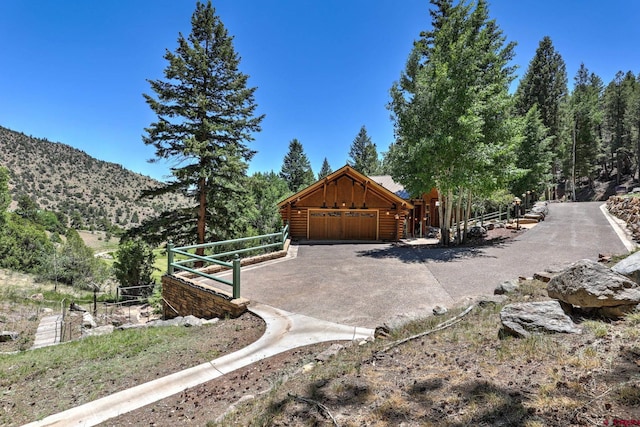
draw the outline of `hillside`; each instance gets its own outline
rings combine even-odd
[[[130,171],[117,164],[98,160],[77,149],[62,143],[54,143],[44,139],[35,138],[5,128],[0,126],[0,165],[7,167],[11,176],[9,187],[13,199],[12,208],[17,207],[17,201],[21,195],[27,195],[38,203],[41,208],[66,213],[75,228],[104,229],[109,225],[115,225],[126,229],[136,225],[146,218],[184,201],[178,195],[170,195],[152,199],[138,200],[142,190],[159,186],[159,182],[151,178]]]

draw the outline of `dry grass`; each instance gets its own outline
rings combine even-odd
[[[331,421],[313,408],[287,398],[291,394],[308,397],[325,405],[341,426],[406,426],[522,425],[531,427],[565,425],[602,425],[606,419],[640,419],[640,340],[630,332],[640,320],[638,313],[629,315],[626,321],[609,322],[591,318],[582,322],[585,332],[581,335],[535,335],[526,339],[500,336],[499,304],[475,308],[461,323],[428,336],[414,340],[385,352],[380,352],[389,342],[379,340],[367,346],[354,346],[342,352],[326,364],[318,364],[311,372],[303,373],[275,388],[272,392],[231,414],[222,422],[208,425],[331,425]],[[546,298],[545,283],[533,281],[524,285],[510,302]],[[391,340],[400,339],[434,327],[442,317],[420,320],[392,333]]]

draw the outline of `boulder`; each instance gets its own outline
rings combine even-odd
[[[17,340],[19,336],[19,332],[7,331],[0,331],[0,342],[4,342],[13,341]]]
[[[518,303],[506,305],[500,312],[500,318],[505,332],[518,337],[528,337],[535,333],[581,333],[581,330],[562,309],[559,301],[539,301],[541,302]]]
[[[470,237],[482,237],[487,235],[487,231],[484,227],[480,226],[472,226],[468,231],[467,235]]]
[[[44,301],[44,295],[41,293],[35,293],[37,294],[32,294],[29,298],[34,301]]]
[[[515,279],[511,280],[510,280],[503,282],[497,286],[494,290],[494,294],[499,295],[501,295],[511,293],[516,291],[519,287],[519,281]]]
[[[88,329],[97,327],[97,324],[94,319],[92,315],[88,312],[83,312],[82,318],[82,324],[83,328],[87,328]]]
[[[585,308],[596,307],[608,307],[626,305],[637,305],[640,301],[640,288],[637,283],[599,263],[587,259],[583,259],[573,264],[568,268],[557,275],[549,282],[547,289],[549,296],[574,306]]]
[[[447,313],[448,311],[449,310],[445,307],[438,305],[436,305],[432,310],[434,315],[443,315]]]
[[[615,272],[621,274],[630,278],[635,282],[640,284],[640,251],[627,257],[616,264],[611,268]]]

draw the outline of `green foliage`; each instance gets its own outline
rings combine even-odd
[[[267,173],[255,173],[249,180],[249,186],[255,206],[255,211],[250,220],[250,224],[256,231],[258,235],[274,233],[282,230],[282,220],[279,213],[277,203],[289,196],[291,192],[288,187],[286,181],[272,171]]]
[[[280,174],[280,177],[285,180],[291,192],[296,192],[310,185],[314,182],[314,175],[309,160],[304,152],[302,144],[295,138],[289,144],[289,150],[283,159],[283,163]]]
[[[505,186],[513,177],[516,170],[514,166],[514,151],[518,144],[517,123],[511,115],[512,99],[507,91],[513,79],[513,69],[508,65],[513,57],[514,43],[505,44],[505,39],[495,22],[489,18],[486,1],[453,5],[451,0],[434,1],[432,13],[432,30],[422,33],[409,56],[405,71],[391,89],[392,100],[389,107],[392,111],[396,126],[397,141],[392,146],[387,156],[392,169],[392,176],[413,194],[423,194],[435,187],[446,202],[441,204],[442,235],[443,243],[448,244],[453,207],[454,192],[460,197],[469,192],[480,195],[488,195],[494,190]]]
[[[180,240],[204,242],[209,227],[209,234],[217,238],[239,228],[237,220],[241,215],[241,205],[235,196],[246,177],[247,163],[255,153],[246,146],[244,142],[253,140],[253,134],[259,131],[263,116],[255,116],[254,88],[247,88],[248,76],[238,70],[240,60],[233,47],[232,40],[210,2],[203,4],[198,2],[192,18],[192,30],[187,38],[179,35],[177,49],[173,52],[167,51],[165,55],[168,64],[164,72],[166,80],[148,80],[156,97],[144,94],[147,103],[159,119],[147,128],[144,143],[155,148],[155,160],[174,160],[178,166],[172,169],[173,180],[159,189],[146,192],[149,197],[172,193],[183,194],[193,199],[196,205],[195,209],[189,207],[163,211],[158,217],[143,223],[130,234],[144,235],[145,239],[158,242],[173,237],[173,230],[177,230]]]
[[[548,129],[548,135],[552,138],[549,142],[553,144],[550,148],[556,155],[562,142],[562,111],[563,105],[566,101],[568,92],[567,83],[566,65],[561,55],[556,51],[550,38],[546,35],[540,42],[534,57],[531,61],[527,70],[520,81],[516,93],[516,113],[523,117],[536,105],[542,124]]]
[[[154,271],[155,255],[151,247],[146,243],[138,239],[121,241],[118,250],[115,255],[116,260],[113,265],[114,275],[122,287],[148,286],[146,288],[134,289],[123,291],[125,295],[148,296],[151,292],[154,285],[154,281],[152,275]]]
[[[87,289],[91,290],[95,286],[100,287],[109,276],[109,268],[105,262],[95,257],[91,248],[87,247],[82,239],[76,230],[70,228],[66,231],[65,242],[59,249],[48,256],[43,274],[45,278],[66,284],[81,289]]]
[[[2,224],[4,220],[6,212],[11,202],[11,198],[8,187],[9,177],[9,170],[1,166],[0,167],[0,224]]]
[[[582,64],[575,78],[575,86],[570,98],[570,109],[572,129],[572,140],[571,162],[567,169],[576,178],[585,177],[594,178],[594,172],[597,166],[600,141],[599,137],[602,120],[602,116],[599,103],[602,92],[602,80],[594,74],[590,74],[585,66]]]
[[[326,157],[325,157],[322,164],[321,168],[318,174],[318,180],[320,180],[329,175],[333,172],[333,171]]]
[[[45,261],[54,250],[52,245],[47,236],[43,227],[28,220],[22,218],[15,214],[7,214],[3,225],[0,229],[0,267],[26,272],[37,272],[41,270]]]
[[[355,138],[350,148],[349,155],[351,159],[347,163],[356,170],[365,175],[376,175],[380,173],[381,167],[381,163],[378,156],[376,145],[372,143],[371,139],[367,133],[365,126],[362,126],[358,134]]]
[[[548,130],[543,123],[536,103],[526,114],[524,118],[521,132],[522,136],[521,144],[517,151],[517,157],[516,166],[522,170],[522,175],[515,180],[511,186],[511,191],[515,194],[521,194],[527,191],[534,190],[540,194],[544,191],[546,184],[550,182],[551,178],[551,164],[553,159],[553,155],[551,151],[551,144],[552,138],[548,134]]]

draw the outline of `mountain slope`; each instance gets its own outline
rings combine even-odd
[[[186,201],[178,195],[168,195],[151,199],[139,200],[142,190],[157,187],[162,183],[151,178],[130,171],[117,164],[98,160],[77,149],[62,143],[53,143],[45,139],[34,138],[5,128],[0,126],[0,165],[7,167],[11,176],[9,187],[13,199],[12,208],[16,207],[20,196],[27,195],[38,203],[41,208],[65,213],[70,219],[73,227],[89,229],[106,229],[112,224],[126,229],[136,225],[146,218]]]

